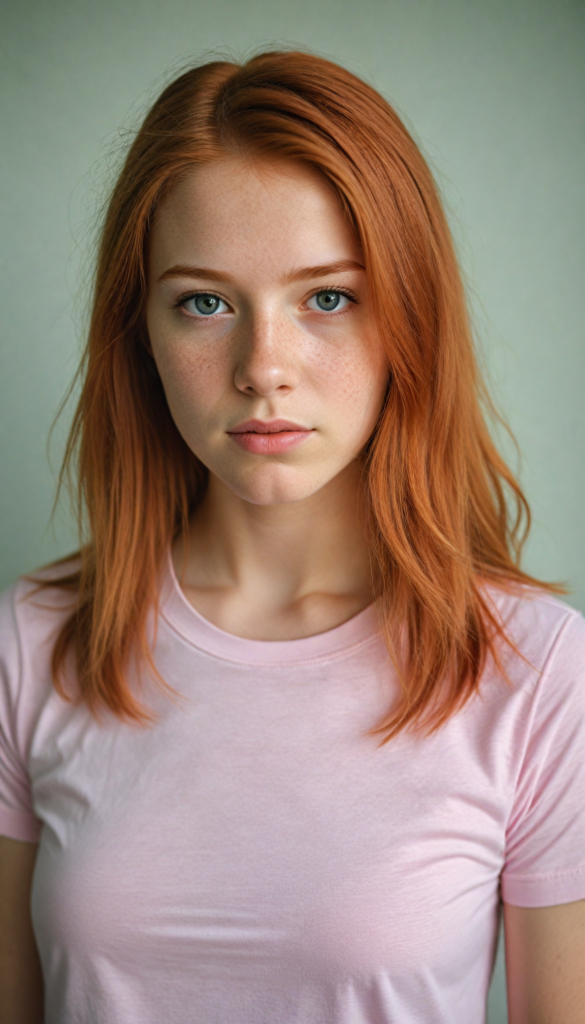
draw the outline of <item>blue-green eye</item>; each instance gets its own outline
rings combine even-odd
[[[339,311],[347,306],[351,299],[344,293],[340,291],[332,289],[324,289],[311,297],[308,301],[307,305],[312,309],[316,308],[322,311],[327,312]],[[314,301],[316,306],[309,305]]]
[[[198,293],[182,301],[181,304],[187,312],[195,315],[206,316],[210,316],[218,312],[225,312],[227,308],[227,304],[218,296],[212,293]],[[226,308],[220,309],[221,304]]]

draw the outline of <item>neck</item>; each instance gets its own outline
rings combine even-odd
[[[332,616],[343,621],[343,608],[354,614],[373,600],[369,555],[365,531],[365,499],[361,481],[362,465],[356,460],[317,492],[300,501],[275,505],[253,504],[237,496],[210,472],[207,490],[191,521],[188,546],[186,552],[179,537],[173,548],[173,559],[183,588],[196,607],[200,607],[195,596],[213,592],[232,604],[237,601],[261,614],[274,610],[279,616],[299,607],[320,601],[337,610]]]

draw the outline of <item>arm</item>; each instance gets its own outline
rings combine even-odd
[[[547,907],[525,908],[503,903],[509,1024],[582,1024],[585,1019],[585,898],[574,902]]]
[[[42,1024],[44,997],[43,980],[40,960],[32,928],[30,909],[30,891],[38,844],[15,840],[0,835],[0,1021],[4,1024]]]

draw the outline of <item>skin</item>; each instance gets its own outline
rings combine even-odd
[[[384,404],[390,369],[373,320],[362,253],[335,191],[317,170],[291,162],[257,162],[228,157],[192,171],[166,198],[158,210],[150,237],[147,323],[150,345],[176,425],[188,445],[209,470],[209,486],[192,522],[187,553],[177,541],[171,554],[187,600],[206,618],[224,630],[253,640],[295,639],[331,629],[359,612],[373,600],[371,572],[364,529],[363,452]],[[247,452],[237,445],[228,431],[249,418],[268,420],[283,418],[312,429],[300,448],[274,454]],[[221,297],[212,316],[199,315],[193,291]],[[340,296],[332,312],[319,307],[325,289],[350,289],[352,298]],[[293,272],[339,263],[334,271],[315,270],[294,279]]]

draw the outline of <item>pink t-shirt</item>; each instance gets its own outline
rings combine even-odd
[[[175,704],[149,684],[137,694],[162,716],[149,730],[123,723],[108,713],[100,726],[85,707],[65,703],[52,688],[49,672],[50,640],[69,599],[56,589],[25,600],[30,585],[20,580],[0,602],[0,833],[40,843],[32,887],[32,917],[45,979],[45,1024],[455,1024],[482,1024],[496,949],[501,900],[533,908],[585,898],[585,621],[564,602],[527,590],[518,598],[489,590],[518,645],[534,666],[506,655],[514,688],[486,669],[478,696],[430,738],[402,734],[382,747],[363,734],[390,708],[399,687],[377,627],[374,605],[327,633],[292,641],[256,642],[226,633],[206,621],[185,601],[170,565],[164,577],[155,658],[163,677],[184,696]]]

